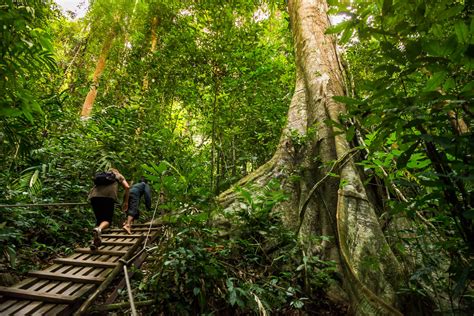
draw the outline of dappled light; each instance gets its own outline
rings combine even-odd
[[[76,13],[51,1],[6,1],[0,7],[0,96],[0,315],[12,314],[247,315],[469,315],[474,308],[473,292],[474,218],[473,174],[474,24],[472,8],[464,1],[345,1],[323,0],[258,1],[152,1],[98,0],[80,3]]]

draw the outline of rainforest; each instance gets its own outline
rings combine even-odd
[[[79,16],[51,0],[1,0],[0,13],[0,314],[156,315],[471,315],[474,308],[474,121],[474,7],[466,0],[101,0],[77,1],[85,13]],[[97,210],[90,197],[97,172],[117,170],[118,193],[110,227],[96,230]],[[142,182],[150,189],[151,202],[139,203],[140,215],[126,226],[134,188]],[[104,244],[91,245],[101,235]]]

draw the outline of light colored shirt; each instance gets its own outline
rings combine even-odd
[[[94,185],[94,186],[89,193],[88,197],[88,201],[89,200],[94,197],[100,197],[111,198],[116,202],[118,202],[118,184],[123,182],[125,179],[123,175],[119,173],[116,169],[112,169],[108,171],[114,173],[117,180],[113,183],[108,185]]]

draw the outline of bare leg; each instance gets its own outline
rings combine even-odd
[[[98,228],[102,231],[103,230],[109,227],[110,223],[108,221],[105,221],[101,222]]]
[[[131,229],[134,218],[134,217],[129,215],[127,219],[126,223],[124,223],[123,228],[128,234],[131,234]]]

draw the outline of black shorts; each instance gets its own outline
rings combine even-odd
[[[127,214],[130,216],[132,216],[136,221],[139,217],[139,207],[140,197],[135,195],[136,194],[130,194],[129,197]]]
[[[110,198],[102,197],[94,197],[90,200],[96,219],[96,225],[99,226],[101,222],[107,221],[110,225],[112,222],[114,211],[114,199]]]

